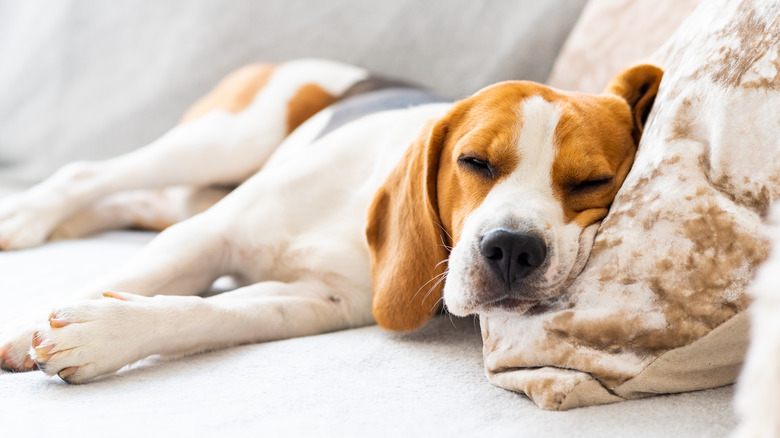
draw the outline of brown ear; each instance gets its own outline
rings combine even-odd
[[[646,121],[658,91],[659,85],[663,76],[663,70],[653,65],[647,64],[642,64],[627,69],[614,78],[607,87],[606,92],[623,98],[628,104],[631,109],[634,126],[632,134],[636,143],[638,144]]]
[[[427,322],[435,312],[442,294],[443,277],[447,264],[442,263],[448,256],[438,211],[436,195],[436,181],[442,147],[447,129],[447,121],[443,119],[437,122],[429,122],[376,194],[369,210],[366,234],[370,250],[374,291],[373,314],[378,324],[385,329],[403,331],[415,329]]]

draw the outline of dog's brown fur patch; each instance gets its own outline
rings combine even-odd
[[[299,88],[297,92],[288,103],[287,122],[287,133],[289,134],[309,118],[315,114],[333,103],[337,99],[319,86],[315,84],[306,84]]]
[[[259,91],[265,86],[275,69],[275,65],[253,64],[239,69],[225,77],[214,89],[199,100],[187,111],[179,123],[185,123],[196,119],[211,111],[219,109],[233,113],[237,113],[249,106]]]

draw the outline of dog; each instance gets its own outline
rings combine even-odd
[[[326,60],[308,59],[244,68],[228,76],[184,115],[182,123],[149,145],[108,161],[75,163],[0,205],[0,247],[7,251],[39,245],[50,239],[79,237],[107,229],[133,227],[164,231],[125,265],[88,285],[79,297],[54,308],[45,324],[26,317],[0,333],[0,360],[6,370],[25,371],[37,368],[71,383],[86,382],[153,354],[182,355],[235,345],[310,335],[376,323],[386,329],[405,332],[422,326],[443,304],[454,315],[521,312],[560,292],[581,271],[589,255],[595,232],[628,172],[663,72],[653,65],[637,65],[619,74],[601,95],[565,92],[532,82],[510,81],[492,85],[453,105],[421,89],[371,77],[366,69]],[[239,288],[206,298],[199,296],[220,276],[235,277]]]

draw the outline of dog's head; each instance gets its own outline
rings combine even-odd
[[[381,326],[394,330],[416,329],[433,315],[442,296],[449,311],[456,315],[524,312],[541,300],[556,296],[581,271],[589,255],[596,230],[631,167],[645,120],[653,103],[663,72],[655,66],[642,65],[627,70],[614,79],[602,95],[561,92],[532,82],[504,82],[486,88],[459,103],[442,119],[429,123],[377,193],[369,210],[367,236],[371,253],[374,288],[374,315]]]

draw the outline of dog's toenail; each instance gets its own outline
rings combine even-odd
[[[53,345],[45,346],[34,348],[37,362],[46,362],[50,360],[53,354],[49,354],[54,347]]]
[[[109,298],[117,299],[123,301],[128,301],[128,297],[123,294],[116,292],[111,292],[107,291],[102,294],[104,297]]]
[[[68,367],[58,372],[58,376],[62,379],[68,382],[67,378],[71,376],[77,372],[78,371],[78,367]]]
[[[49,320],[51,329],[52,328],[61,328],[66,326],[71,323],[70,322],[63,320],[54,318]]]

